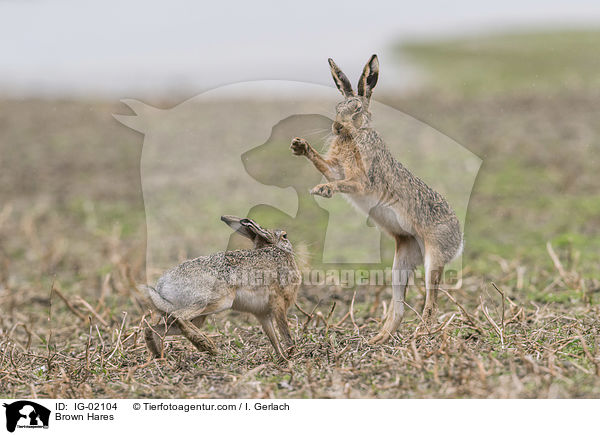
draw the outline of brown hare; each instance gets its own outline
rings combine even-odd
[[[254,243],[254,249],[227,251],[186,261],[164,273],[158,280],[155,288],[146,286],[145,291],[157,310],[171,319],[146,328],[145,335],[147,346],[154,356],[161,356],[160,345],[161,336],[182,334],[192,342],[198,349],[216,353],[215,345],[199,331],[207,316],[230,308],[256,315],[277,354],[283,358],[283,350],[275,330],[277,328],[287,346],[292,346],[292,339],[287,321],[287,311],[294,302],[300,282],[300,273],[295,260],[293,249],[285,231],[262,229],[254,220],[222,215],[221,220]]]
[[[311,190],[312,194],[328,198],[337,193],[343,194],[359,209],[365,213],[383,230],[394,238],[396,245],[392,271],[392,283],[393,297],[382,330],[369,342],[382,344],[395,332],[403,318],[405,293],[411,274],[419,264],[424,264],[425,272],[426,292],[423,319],[428,322],[435,313],[437,293],[445,265],[461,253],[463,241],[459,222],[454,212],[442,195],[428,187],[422,180],[415,176],[392,156],[379,134],[371,127],[370,98],[378,79],[379,67],[377,56],[373,54],[364,68],[355,93],[347,77],[330,58],[329,63],[334,81],[345,99],[336,106],[336,118],[332,126],[333,135],[326,156],[321,156],[305,139],[295,138],[290,145],[294,154],[306,156],[325,177],[328,183],[317,185]]]

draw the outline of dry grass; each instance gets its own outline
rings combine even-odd
[[[43,243],[37,229],[41,222],[53,222],[47,215],[32,217],[30,211],[16,220],[14,211],[1,228],[8,229],[10,221],[18,224],[12,235],[24,237],[31,243],[27,254],[40,263],[39,282],[18,282],[11,273],[10,259],[4,258],[0,347],[0,392],[7,397],[417,397],[597,397],[600,393],[600,325],[597,298],[600,282],[583,279],[575,268],[567,268],[549,244],[551,267],[526,273],[522,264],[498,258],[502,271],[495,283],[483,282],[467,270],[461,292],[441,293],[439,322],[427,329],[410,309],[399,334],[385,346],[369,346],[366,340],[377,332],[390,290],[369,288],[345,289],[330,287],[301,289],[297,308],[291,312],[290,321],[297,349],[286,363],[277,360],[259,326],[249,316],[232,313],[216,316],[205,328],[209,336],[218,343],[220,354],[215,357],[200,353],[184,339],[168,339],[164,359],[150,359],[142,338],[147,312],[136,303],[135,281],[140,279],[142,262],[130,262],[143,252],[127,249],[130,241],[114,236],[97,240],[99,250],[112,262],[111,271],[94,280],[84,278],[67,292],[59,280],[44,274],[56,267],[69,267],[68,247]],[[546,303],[529,300],[526,287],[542,288],[544,294],[568,294],[568,300]],[[416,308],[423,302],[423,288],[416,288],[409,295],[409,303]]]
[[[218,343],[220,353],[216,357],[198,353],[185,339],[168,340],[164,360],[151,360],[145,348],[142,330],[145,319],[142,312],[131,303],[132,295],[115,288],[131,289],[121,275],[106,280],[105,297],[93,307],[82,299],[73,298],[70,309],[54,292],[51,302],[34,294],[3,297],[2,303],[16,313],[36,308],[44,313],[51,306],[50,322],[37,322],[51,328],[41,328],[23,316],[20,322],[9,324],[4,316],[1,340],[0,377],[3,395],[18,397],[326,397],[596,397],[600,392],[600,355],[597,340],[600,330],[598,307],[585,304],[565,309],[504,297],[489,284],[483,292],[478,282],[466,282],[461,293],[451,296],[462,302],[460,306],[442,295],[440,322],[428,330],[413,316],[403,325],[399,335],[385,346],[369,346],[366,341],[378,328],[381,306],[372,305],[376,294],[370,289],[357,289],[352,315],[345,315],[350,310],[353,292],[337,289],[303,289],[299,304],[308,315],[294,310],[290,319],[297,347],[288,362],[277,361],[261,329],[243,315],[218,316],[208,328],[209,336]],[[105,305],[107,299],[130,312],[113,313],[114,307]],[[501,286],[510,295],[519,295],[516,289]],[[557,273],[556,285],[567,285]],[[516,269],[508,269],[508,275],[518,273]]]

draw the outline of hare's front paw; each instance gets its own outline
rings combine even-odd
[[[309,146],[308,142],[304,139],[296,137],[292,140],[291,145],[290,147],[294,155],[300,156],[302,155],[306,155],[308,152]]]
[[[328,184],[321,184],[316,186],[309,192],[313,195],[317,195],[321,196],[325,198],[331,198],[333,194],[333,190],[331,186]]]

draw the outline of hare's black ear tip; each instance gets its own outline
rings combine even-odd
[[[328,58],[328,62],[330,66],[334,66],[335,64],[332,58]]]

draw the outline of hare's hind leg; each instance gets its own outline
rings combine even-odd
[[[235,298],[235,291],[230,291],[224,295],[224,296],[212,303],[204,307],[202,314],[195,317],[191,320],[186,320],[178,319],[177,324],[183,335],[201,352],[207,352],[213,355],[218,354],[217,349],[213,341],[209,338],[199,329],[204,323],[207,315],[217,313],[225,310],[231,308]]]
[[[148,349],[154,358],[161,358],[162,354],[163,346],[162,347],[163,342],[157,334],[153,330],[157,325],[153,327],[149,326],[145,328],[144,333],[145,342]],[[157,337],[161,344],[157,343]]]
[[[167,336],[178,335],[182,333],[173,320],[163,317],[162,321],[152,326],[146,327],[144,333],[145,342],[149,350],[155,358],[159,358],[163,357],[164,347],[164,338]]]
[[[190,341],[199,351],[203,352],[205,351],[212,355],[217,355],[217,349],[214,343],[203,333],[193,323],[205,323],[197,317],[191,321],[178,319],[177,323],[182,335]]]
[[[436,251],[426,248],[426,252],[424,264],[425,268],[425,274],[426,294],[422,317],[425,324],[431,323],[437,311],[437,294],[442,279],[444,267],[444,262],[440,259],[441,255],[437,255]]]
[[[163,321],[151,326],[146,327],[144,331],[145,342],[149,350],[155,358],[160,358],[163,356],[164,348],[164,338],[167,336],[182,335],[182,331],[175,320],[170,320],[167,318],[163,318]],[[206,319],[206,316],[199,316],[190,321],[198,328],[202,327]]]
[[[412,237],[396,236],[396,248],[392,270],[392,287],[393,295],[384,324],[380,332],[368,342],[371,344],[381,344],[387,341],[397,329],[403,319],[404,311],[404,304],[406,288],[409,283],[410,276],[421,259],[420,248],[417,241]]]
[[[198,328],[202,328],[206,320],[207,316],[206,315],[202,315],[192,319],[191,322]]]

